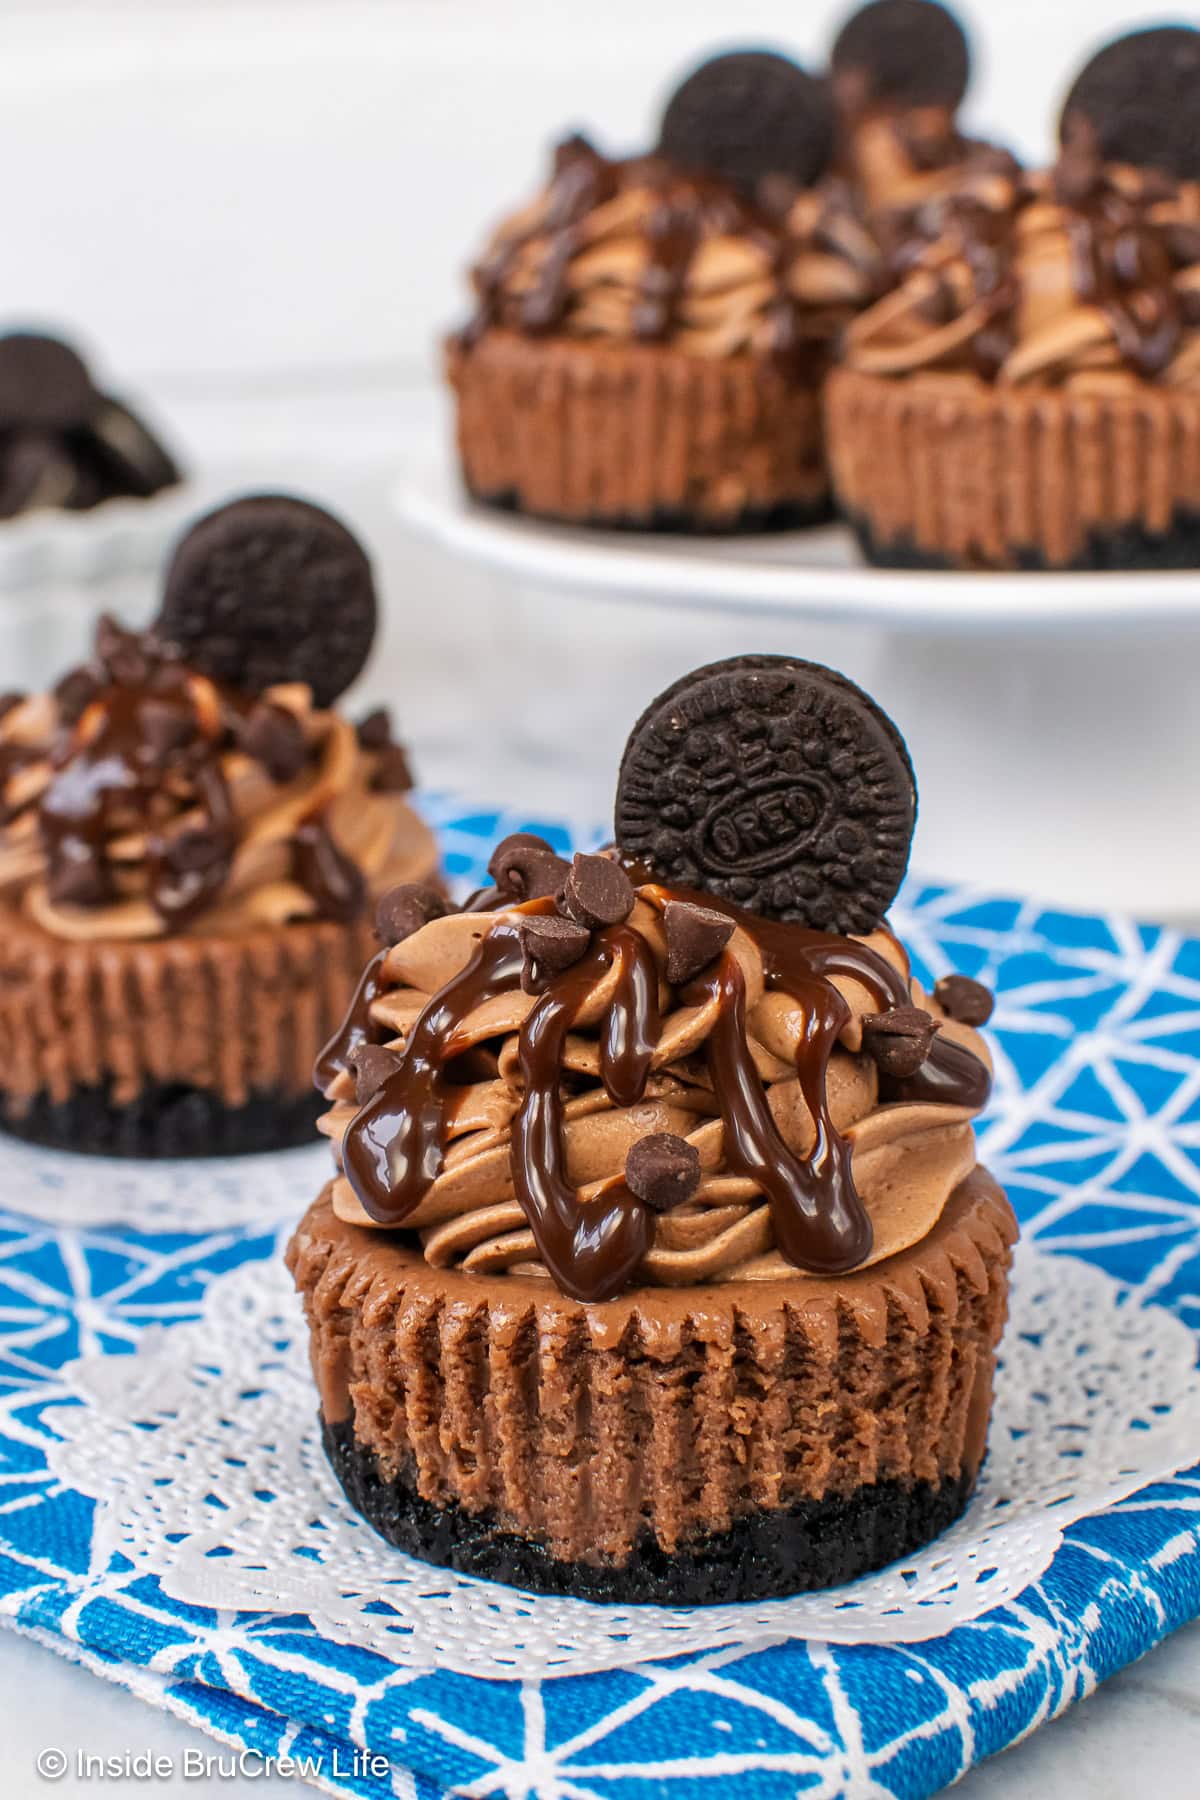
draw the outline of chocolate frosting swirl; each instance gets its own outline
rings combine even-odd
[[[400,880],[428,880],[438,864],[432,835],[404,800],[398,749],[374,719],[361,734],[339,713],[314,709],[308,688],[296,683],[253,697],[233,693],[187,667],[169,647],[103,620],[98,630],[96,659],[43,696],[9,696],[0,712],[0,891],[51,935],[68,939],[146,939],[195,930],[224,934],[305,917],[356,919],[379,892]]]
[[[697,356],[718,357],[749,350],[787,356],[806,346],[829,344],[849,317],[878,290],[879,266],[876,248],[836,182],[803,191],[782,180],[767,180],[756,202],[715,177],[674,167],[658,155],[610,160],[580,136],[557,147],[551,182],[528,207],[502,223],[472,273],[477,309],[461,340],[467,347],[488,328],[644,343],[668,342]]]
[[[319,1064],[318,1079],[332,1104],[322,1126],[337,1146],[336,1211],[349,1222],[416,1233],[430,1263],[485,1274],[549,1274],[564,1292],[585,1300],[605,1299],[635,1281],[661,1285],[786,1278],[799,1267],[828,1275],[883,1259],[924,1236],[976,1159],[971,1120],[988,1098],[990,1063],[976,1031],[951,1019],[911,982],[905,953],[887,930],[848,939],[755,918],[709,896],[678,894],[643,879],[624,922],[595,928],[585,953],[566,970],[531,981],[524,926],[554,911],[549,897],[505,906],[494,893],[479,897],[486,908],[437,919],[381,954],[370,967],[344,1027]],[[633,1195],[623,1173],[632,1146],[664,1133],[698,1152],[700,1181],[677,1208],[655,1213]],[[675,986],[668,981],[665,910],[673,902],[719,910],[734,926],[723,950]],[[864,1020],[915,1003],[936,1026],[908,1074],[888,1073],[864,1047]],[[371,1092],[356,1095],[351,1070],[368,1042],[392,1054],[372,1064]]]
[[[989,173],[943,203],[923,237],[910,239],[909,271],[896,290],[853,321],[846,334],[845,361],[865,373],[901,377],[915,374],[970,375],[1007,384],[1048,384],[1100,390],[1144,380],[1186,389],[1200,385],[1200,183],[1180,183],[1158,172],[1102,163],[1088,142],[1077,138],[1050,172],[1028,177]]]

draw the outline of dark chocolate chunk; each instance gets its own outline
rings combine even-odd
[[[365,750],[372,751],[385,749],[392,744],[392,731],[390,715],[386,707],[377,707],[365,715],[359,722],[356,728],[358,745]]]
[[[524,959],[521,982],[524,992],[536,994],[543,992],[555,976],[572,966],[586,953],[591,940],[591,932],[582,924],[553,915],[532,915],[521,921],[520,933]]]
[[[54,854],[49,858],[47,872],[47,890],[51,902],[56,905],[94,906],[103,904],[111,898],[111,885],[102,859],[94,850],[74,839],[69,839],[56,846]]]
[[[154,906],[169,923],[180,923],[193,916],[214,899],[226,880],[233,854],[234,842],[230,832],[219,824],[205,824],[187,828],[167,839],[157,847],[151,896]]]
[[[389,793],[408,793],[413,787],[412,773],[404,750],[400,745],[391,744],[377,753],[377,760],[372,773],[370,785],[373,791]]]
[[[379,1090],[401,1065],[402,1058],[386,1047],[364,1042],[352,1048],[347,1055],[347,1062],[354,1076],[356,1097],[359,1106],[365,1105]]]
[[[851,16],[839,31],[830,56],[836,94],[849,112],[875,105],[906,107],[942,106],[956,108],[963,99],[970,77],[970,54],[966,35],[954,15],[934,0],[873,0]]]
[[[304,767],[308,759],[308,748],[303,729],[295,716],[285,708],[264,702],[254,707],[241,725],[239,740],[244,752],[262,764],[273,781],[283,783],[293,780]]]
[[[862,1022],[863,1048],[876,1064],[882,1074],[902,1079],[914,1075],[926,1060],[938,1026],[936,1021],[922,1009],[906,1006],[893,1008],[881,1013],[865,1017]]]
[[[772,176],[786,176],[800,186],[809,186],[825,169],[833,152],[834,106],[827,82],[812,77],[790,59],[772,52],[749,50],[720,55],[704,62],[683,81],[666,106],[660,133],[659,153],[680,167],[716,175],[753,197],[761,181]]]
[[[553,895],[561,885],[569,869],[565,859],[557,855],[546,840],[530,833],[514,833],[498,844],[488,864],[488,872],[503,899],[521,901]]]
[[[318,707],[329,707],[362,670],[374,637],[377,608],[370,563],[356,539],[336,518],[309,503],[288,496],[258,495],[238,500],[204,517],[187,532],[176,547],[167,573],[163,605],[157,626],[160,635],[177,645],[189,665],[244,692],[258,693],[278,683],[306,682]]]
[[[663,908],[663,919],[667,948],[666,977],[671,986],[682,986],[700,972],[724,949],[734,930],[734,920],[723,914],[688,902],[670,901]]]
[[[576,855],[556,895],[556,905],[564,916],[592,930],[622,922],[632,910],[635,898],[633,886],[621,865],[607,856],[580,853]]]
[[[665,1213],[691,1199],[700,1184],[701,1162],[698,1150],[685,1139],[670,1133],[657,1133],[634,1142],[628,1153],[625,1168],[625,1179],[630,1191],[654,1212]]]
[[[180,481],[180,471],[173,458],[140,418],[119,402],[106,397],[100,400],[89,422],[89,445],[113,491],[138,497],[148,497]]]
[[[176,753],[195,741],[198,730],[196,716],[188,705],[176,699],[151,696],[141,702],[139,710],[139,724],[142,740],[153,762],[160,766]]]
[[[1065,147],[1091,142],[1105,160],[1163,171],[1181,180],[1200,180],[1200,32],[1191,26],[1175,25],[1136,31],[1107,44],[1084,67],[1065,98],[1060,120],[1060,140]]]
[[[69,431],[86,427],[99,401],[84,362],[72,348],[55,338],[37,334],[17,332],[0,337],[0,429],[28,428],[50,431]]]
[[[868,933],[880,923],[905,873],[916,814],[916,784],[903,740],[887,716],[853,683],[826,668],[787,657],[756,656],[733,659],[692,672],[652,703],[633,729],[618,776],[614,835],[626,861],[668,886],[710,892],[761,915],[838,933]]]
[[[934,999],[951,1020],[973,1027],[983,1026],[989,1020],[994,1009],[994,995],[984,984],[962,975],[954,974],[940,978],[934,988]]]
[[[366,883],[360,868],[336,843],[323,820],[309,820],[298,826],[292,835],[293,876],[313,900],[321,917],[344,923],[352,921],[362,913],[366,900]]]
[[[96,657],[112,682],[119,685],[143,688],[149,679],[151,663],[147,648],[140,635],[125,628],[109,614],[103,614],[96,624],[94,643]]]
[[[446,901],[437,889],[427,884],[407,883],[392,888],[383,894],[377,905],[375,919],[377,933],[383,943],[390,946],[402,942],[427,923],[446,914],[448,910]]]
[[[68,725],[75,725],[100,691],[100,680],[95,671],[88,667],[81,667],[62,677],[53,690],[53,695],[63,722]]]

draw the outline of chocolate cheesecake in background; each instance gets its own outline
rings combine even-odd
[[[57,338],[26,332],[13,332],[0,336],[0,521],[40,509],[88,510],[111,498],[148,498],[180,481],[179,470],[170,454],[139,417],[119,401],[100,391],[76,350]]]
[[[371,945],[375,900],[398,881],[437,882],[438,857],[431,834],[407,803],[408,767],[382,712],[354,724],[335,704],[365,663],[374,636],[376,603],[370,565],[355,538],[330,515],[295,498],[262,495],[237,501],[200,520],[176,546],[156,626],[138,634],[102,618],[92,659],[45,694],[4,696],[0,715],[0,1126],[32,1141],[115,1155],[191,1155],[273,1148],[314,1135],[311,1061],[342,1015]]]
[[[492,884],[455,911],[411,885],[386,896],[378,912],[381,940],[343,1025],[317,1063],[336,1172],[297,1230],[287,1256],[306,1308],[326,1451],[351,1502],[389,1541],[427,1560],[513,1584],[594,1599],[706,1603],[787,1593],[849,1580],[924,1544],[965,1508],[984,1455],[1015,1223],[1003,1194],[978,1163],[972,1122],[989,1097],[988,990],[959,976],[922,991],[884,917],[906,868],[916,809],[915,780],[900,733],[865,694],[834,672],[783,657],[746,657],[696,671],[659,698],[635,726],[618,776],[613,848],[568,860],[529,834],[503,840],[489,864]]]
[[[691,73],[668,101],[654,152],[615,160],[578,135],[558,145],[549,182],[530,203],[500,225],[473,270],[474,313],[448,344],[447,368],[457,405],[457,442],[464,480],[474,498],[543,517],[604,526],[715,531],[802,524],[826,517],[830,503],[818,391],[845,323],[878,292],[877,252],[838,188],[822,183],[834,150],[834,118],[829,86],[773,52],[744,51],[713,58]]]
[[[997,172],[941,205],[931,242],[919,240],[900,286],[852,322],[827,393],[828,440],[839,500],[871,561],[891,566],[991,568],[1194,568],[1200,561],[1200,32],[1181,27],[1134,35],[1107,47],[1079,77],[1063,111],[1061,152],[1054,168],[1028,177]]]

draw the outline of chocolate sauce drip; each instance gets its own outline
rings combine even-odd
[[[467,349],[492,325],[509,325],[536,336],[560,327],[570,302],[569,268],[585,242],[582,227],[587,218],[630,183],[650,189],[655,197],[643,231],[646,259],[631,317],[632,334],[638,342],[660,342],[671,333],[693,258],[707,233],[740,234],[767,248],[781,288],[771,312],[771,348],[780,357],[800,349],[795,305],[785,286],[786,269],[798,246],[788,242],[782,222],[719,179],[696,171],[683,172],[653,155],[624,162],[607,158],[579,134],[558,145],[546,203],[533,222],[507,236],[473,272],[477,301],[476,310],[458,340]],[[527,244],[545,239],[545,252],[531,288],[517,300],[505,294],[505,285]]]
[[[386,948],[379,951],[366,966],[340,1027],[319,1054],[314,1066],[313,1083],[319,1092],[326,1094],[338,1074],[350,1070],[352,1053],[363,1044],[377,1042],[377,1034],[370,1015],[370,1008],[383,992],[381,980],[382,968],[388,952]]]
[[[755,937],[767,988],[793,997],[804,1016],[796,1073],[816,1130],[809,1155],[795,1156],[779,1135],[747,1038],[745,976],[728,950],[684,991],[686,1001],[714,999],[717,1013],[707,1044],[712,1083],[723,1124],[727,1168],[753,1179],[768,1200],[779,1250],[798,1267],[829,1275],[856,1267],[871,1252],[872,1228],[853,1181],[850,1144],[832,1125],[826,1093],[828,1063],[851,1010],[830,979],[836,975],[863,984],[879,1010],[908,1004],[907,978],[867,944],[750,915],[712,895],[670,890],[650,882],[641,895],[658,908],[677,898],[726,913]],[[525,1093],[512,1125],[510,1161],[513,1184],[544,1265],[564,1293],[586,1302],[609,1298],[630,1283],[652,1239],[652,1223],[643,1205],[619,1178],[584,1205],[566,1175],[562,1071],[565,1041],[588,997],[616,962],[615,993],[601,1026],[601,1077],[614,1105],[634,1106],[645,1091],[661,1029],[658,964],[641,934],[625,924],[598,931],[584,958],[552,979],[521,1027],[518,1052]],[[411,1030],[399,1067],[353,1118],[341,1147],[345,1174],[368,1215],[382,1225],[401,1225],[415,1210],[443,1168],[452,1066],[463,1047],[458,1033],[465,1019],[488,1000],[519,987],[525,958],[519,917],[509,916],[493,924],[465,968],[432,997]],[[986,1099],[990,1081],[983,1063],[960,1046],[938,1037],[924,1067],[885,1096],[897,1100],[926,1099],[976,1108]],[[317,1064],[318,1085],[328,1086],[370,1034],[370,1006],[378,991],[382,955],[370,965],[342,1029]],[[541,899],[514,911],[545,910],[551,902]]]
[[[51,776],[44,790],[27,804],[36,811],[51,898],[60,903],[99,906],[120,895],[119,872],[110,855],[112,841],[126,834],[144,838],[148,899],[170,929],[182,928],[217,900],[228,879],[238,846],[238,825],[224,772],[224,757],[236,744],[245,748],[248,723],[263,712],[259,698],[237,694],[194,673],[151,634],[130,633],[105,618],[97,628],[97,663],[81,673],[86,697],[76,717],[66,709],[66,728],[49,756]],[[323,916],[342,920],[357,916],[365,904],[365,885],[357,868],[337,848],[319,816],[298,827],[293,846],[293,873]],[[44,754],[19,745],[0,746],[0,783]],[[24,808],[8,808],[0,822],[7,825]]]

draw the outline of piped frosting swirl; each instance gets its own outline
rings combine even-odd
[[[633,869],[626,916],[610,923],[591,915],[566,967],[551,969],[539,944],[538,921],[573,913],[570,894],[513,901],[492,890],[474,908],[430,921],[378,955],[345,1024],[317,1068],[331,1105],[322,1127],[338,1146],[334,1206],[346,1221],[416,1233],[429,1263],[486,1275],[548,1273],[562,1290],[586,1301],[606,1298],[633,1282],[672,1286],[787,1278],[799,1267],[830,1274],[883,1259],[924,1236],[976,1159],[971,1121],[988,1098],[990,1064],[981,1038],[913,984],[904,951],[886,929],[853,939],[758,919],[710,896],[673,892]],[[641,1204],[626,1168],[634,1145],[665,1136],[695,1150],[701,1173],[682,1204],[663,1211]],[[929,1016],[915,1058],[900,1074],[876,1022],[915,1005]],[[694,916],[726,921],[723,947],[693,968],[710,947]]]

